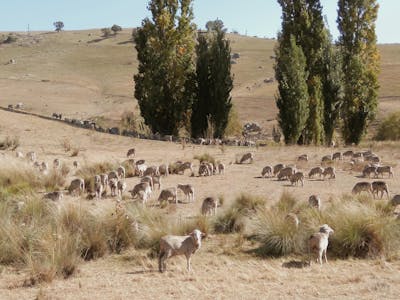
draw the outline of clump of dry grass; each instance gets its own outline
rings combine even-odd
[[[80,149],[78,148],[73,148],[72,150],[71,157],[77,157],[79,155]]]
[[[71,143],[70,139],[66,139],[68,138],[61,140],[60,143],[61,147],[63,148],[65,152],[67,152],[71,151],[72,147],[72,143]]]
[[[7,136],[4,140],[0,141],[0,150],[7,150],[9,149],[13,151],[18,148],[20,144],[19,137],[16,136],[12,137]]]

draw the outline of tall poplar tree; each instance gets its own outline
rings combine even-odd
[[[146,123],[153,132],[158,132],[162,134],[172,134],[177,135],[180,128],[184,126],[189,128],[191,106],[195,95],[195,70],[193,57],[194,53],[196,28],[193,22],[192,0],[151,0],[147,6],[153,17],[142,20],[142,25],[137,31],[135,38],[136,47],[139,64],[138,73],[134,75],[135,87],[135,97],[138,101],[141,113]]]
[[[377,94],[379,86],[377,77],[379,72],[379,55],[376,44],[377,40],[375,29],[375,23],[377,19],[379,5],[376,0],[338,0],[338,16],[337,21],[340,34],[338,44],[340,48],[342,57],[342,68],[344,79],[344,96],[342,113],[343,121],[343,137],[347,145],[352,143],[359,144],[367,128],[368,122],[374,119],[377,108]]]

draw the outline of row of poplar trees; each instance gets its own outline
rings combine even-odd
[[[375,0],[338,0],[338,13],[337,22],[340,34],[338,41],[334,44],[324,21],[322,13],[322,7],[319,0],[278,0],[282,10],[282,28],[278,36],[278,44],[275,51],[276,55],[275,74],[278,84],[277,104],[279,111],[278,120],[287,144],[331,144],[336,127],[340,127],[343,139],[346,144],[359,143],[366,131],[368,123],[374,119],[377,107],[377,100],[379,61],[379,56],[376,44],[375,23],[377,18],[378,6]]]
[[[142,117],[153,133],[159,133],[165,135],[178,135],[180,130],[184,128],[194,137],[202,137],[211,125],[214,137],[222,137],[227,125],[229,113],[232,105],[230,93],[233,87],[233,79],[231,75],[231,50],[229,41],[225,37],[225,30],[223,24],[220,20],[213,21],[206,23],[207,31],[199,34],[193,21],[192,0],[151,0],[147,6],[153,17],[144,19],[134,38],[139,62],[138,73],[134,75],[135,87],[135,97],[138,101]]]

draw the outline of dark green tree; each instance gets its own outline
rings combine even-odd
[[[135,97],[138,101],[141,113],[146,123],[153,132],[158,132],[162,134],[172,134],[177,135],[180,128],[185,127],[189,130],[190,120],[190,113],[192,102],[195,96],[195,70],[194,59],[195,35],[196,29],[193,23],[192,0],[153,0],[147,5],[152,15],[151,19],[147,18],[143,20],[142,25],[137,31],[135,38],[135,46],[139,63],[138,72],[134,77],[135,85]]]
[[[286,144],[296,144],[299,140],[304,131],[309,114],[309,99],[307,83],[308,74],[306,70],[306,58],[301,48],[296,43],[295,37],[291,36],[289,45],[279,43],[275,51],[276,55],[275,75],[278,82],[278,94],[276,98],[277,106],[279,110],[278,117],[278,122],[284,136]],[[283,37],[279,36],[278,41]]]
[[[232,106],[230,93],[233,87],[233,78],[231,74],[231,53],[230,42],[226,38],[225,31],[222,21],[216,20],[211,23],[215,25],[210,26],[207,33],[198,35],[198,44],[196,48],[197,58],[196,68],[197,86],[197,97],[192,107],[192,115],[191,122],[192,136],[197,137],[204,135],[209,126],[212,126],[214,137],[223,137],[228,121],[229,114]]]
[[[119,31],[122,31],[122,27],[118,25],[114,24],[111,28],[111,29],[113,32],[115,36]]]
[[[53,22],[53,26],[55,27],[55,31],[60,32],[64,27],[64,23],[61,21],[55,21],[57,22]]]
[[[377,40],[375,32],[375,23],[377,18],[379,5],[376,0],[338,0],[338,16],[337,21],[340,34],[338,44],[340,48],[342,57],[342,70],[344,78],[344,90],[342,116],[343,120],[343,126],[342,133],[346,144],[354,143],[359,144],[363,135],[366,131],[368,123],[374,119],[377,108],[377,93],[379,86],[377,77],[379,72],[379,61],[380,59],[376,44]]]

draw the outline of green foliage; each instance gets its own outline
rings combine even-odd
[[[55,26],[55,31],[60,32],[64,27],[64,23],[61,21],[57,21],[53,23],[54,28]]]
[[[205,136],[205,131],[210,131],[211,126],[213,130],[213,137],[223,137],[228,124],[229,114],[232,107],[230,93],[233,87],[233,78],[231,74],[231,53],[230,42],[226,39],[225,32],[222,21],[218,20],[207,23],[209,25],[207,34],[199,34],[196,50],[197,55],[196,72],[198,90],[197,93],[197,98],[194,102],[192,108],[192,115],[191,122],[192,136],[196,137]]]
[[[229,137],[236,136],[241,136],[242,134],[243,127],[239,119],[239,117],[234,105],[232,105],[232,107],[230,111],[228,116],[228,120],[227,125],[225,129],[225,136]]]
[[[340,34],[338,44],[341,50],[342,58],[342,67],[344,79],[344,100],[342,112],[343,124],[342,132],[346,144],[354,143],[358,145],[366,131],[368,123],[375,118],[377,107],[377,93],[379,86],[377,77],[379,70],[379,55],[376,44],[377,40],[375,32],[375,24],[379,6],[376,0],[359,1],[339,0],[338,16],[337,21]]]
[[[112,30],[115,36],[119,31],[122,31],[122,27],[118,25],[114,24],[111,28],[111,32]]]
[[[278,117],[278,121],[284,135],[286,144],[296,144],[305,128],[309,113],[308,95],[307,84],[306,59],[301,48],[297,44],[293,35],[290,40],[288,47],[280,37],[278,46],[276,50],[277,61],[275,67],[275,75],[277,79],[279,92],[276,101],[279,110]]]
[[[152,19],[147,18],[143,20],[142,25],[137,31],[135,39],[139,68],[138,73],[134,75],[135,85],[135,97],[138,101],[141,113],[146,123],[154,133],[178,135],[180,127],[189,127],[191,105],[194,99],[196,86],[193,61],[195,26],[192,22],[193,17],[191,0],[181,1],[176,0],[168,1],[158,1],[154,0],[149,2],[148,8],[152,15]]]
[[[375,139],[381,141],[387,140],[391,140],[395,141],[400,139],[400,112],[394,112],[384,119],[380,125],[379,126],[376,134]]]

